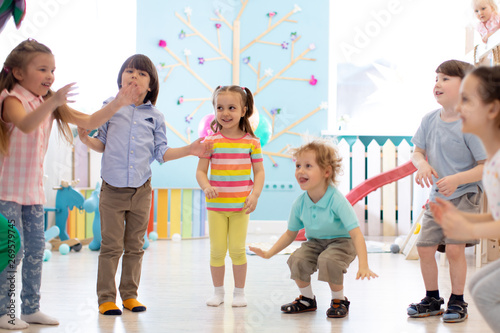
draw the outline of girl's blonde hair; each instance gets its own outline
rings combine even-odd
[[[18,68],[24,70],[38,53],[52,54],[51,50],[46,46],[32,39],[29,39],[22,42],[12,50],[5,61],[0,73],[0,93],[5,89],[10,92],[18,82],[13,73],[13,68]],[[53,114],[57,124],[60,135],[72,144],[73,138],[72,133],[68,125],[68,117],[69,107],[65,104],[56,109]],[[6,124],[0,120],[0,154],[8,155],[11,131],[13,127]],[[49,98],[54,94],[51,89],[43,99]]]
[[[477,4],[484,2],[492,8],[493,12],[497,12],[498,10],[498,8],[496,2],[493,0],[472,0],[471,4],[473,9]]]
[[[241,98],[242,103],[242,107],[246,107],[246,111],[243,117],[240,118],[239,127],[241,130],[255,137],[255,135],[251,127],[249,119],[252,115],[254,110],[254,101],[253,96],[250,90],[245,87],[241,87],[237,85],[232,85],[230,86],[218,86],[215,90],[212,97],[212,103],[215,109],[216,107],[216,101],[219,94],[226,92],[230,92],[238,94]],[[213,132],[216,133],[222,128],[222,125],[218,123],[216,117],[215,117],[210,126]]]
[[[337,148],[330,142],[323,140],[316,139],[312,141],[297,148],[290,149],[293,158],[295,158],[306,152],[310,151],[315,153],[316,158],[316,162],[322,170],[326,170],[331,167],[331,172],[327,182],[336,186],[338,182],[338,177],[342,171],[342,165],[341,163],[342,159],[339,155]]]

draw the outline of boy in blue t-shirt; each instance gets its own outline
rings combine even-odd
[[[463,134],[461,116],[456,110],[459,100],[459,90],[461,82],[467,72],[473,69],[472,65],[461,61],[451,60],[443,63],[436,69],[437,76],[434,91],[435,98],[442,108],[426,114],[412,140],[415,145],[412,161],[418,170],[415,176],[416,183],[421,186],[432,187],[429,200],[432,201],[437,197],[448,200],[463,212],[479,213],[482,194],[481,178],[486,154],[479,138],[471,134]],[[461,322],[467,318],[467,304],[463,298],[467,267],[465,252],[466,244],[476,244],[478,240],[458,241],[445,237],[442,228],[434,220],[434,216],[427,207],[424,213],[421,229],[417,243],[417,248],[420,259],[421,270],[426,290],[426,297],[419,303],[411,303],[406,312],[411,317],[424,317],[444,314],[443,322]],[[434,253],[445,250],[449,263],[452,290],[446,312],[441,309],[444,299],[440,297],[438,286],[438,268]]]
[[[317,305],[311,286],[311,276],[315,271],[319,270],[318,280],[328,282],[331,289],[332,299],[330,308],[326,312],[328,317],[333,318],[345,317],[348,313],[350,301],[344,296],[343,285],[343,277],[351,263],[358,254],[359,268],[355,279],[373,278],[378,276],[370,270],[368,265],[366,244],[359,227],[359,223],[352,207],[345,197],[334,187],[341,164],[341,160],[334,147],[323,142],[316,141],[305,145],[293,151],[293,156],[296,161],[295,177],[301,189],[307,191],[297,198],[292,207],[288,223],[288,229],[273,246],[270,250],[264,251],[259,248],[251,247],[249,249],[265,259],[270,258],[284,249],[295,240],[300,229],[305,228],[305,233],[308,239],[292,254],[288,260],[291,276],[299,288],[301,295],[292,302],[282,306],[281,310],[286,313],[298,313],[317,310]]]

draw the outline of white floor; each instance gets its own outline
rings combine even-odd
[[[213,294],[209,269],[209,239],[152,242],[144,257],[142,279],[138,299],[149,308],[145,313],[132,313],[126,310],[122,316],[104,316],[98,314],[95,290],[97,260],[98,254],[85,247],[78,253],[72,252],[64,256],[55,251],[50,261],[44,263],[42,290],[42,311],[59,319],[60,325],[55,327],[34,325],[22,332],[128,332],[246,332],[379,332],[422,332],[431,333],[454,332],[491,332],[474,305],[467,290],[465,296],[469,304],[469,319],[460,324],[446,324],[438,317],[419,319],[408,318],[405,311],[409,303],[419,301],[425,294],[418,261],[407,261],[402,254],[380,253],[369,253],[370,267],[381,277],[370,281],[356,281],[357,260],[352,264],[345,281],[345,294],[351,302],[350,313],[346,319],[328,319],[325,313],[330,303],[330,292],[326,283],[317,281],[313,276],[313,289],[319,302],[317,312],[294,315],[280,313],[280,306],[293,300],[299,292],[288,274],[287,255],[278,255],[268,261],[255,256],[248,256],[248,272],[246,293],[249,304],[247,308],[231,308],[233,284],[229,259],[226,274],[226,298],[224,304],[217,308],[205,306],[205,299]],[[446,302],[450,292],[450,286],[447,266],[440,266],[440,291]],[[271,243],[277,235],[250,235],[247,242]],[[473,254],[468,252],[469,276],[476,271]]]

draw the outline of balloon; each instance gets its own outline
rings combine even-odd
[[[206,115],[201,119],[199,124],[198,127],[198,133],[199,137],[207,137],[205,136],[213,135],[213,132],[210,127],[211,122],[213,121],[215,116],[211,112],[211,114]]]
[[[259,124],[260,120],[260,116],[258,111],[256,107],[254,105],[253,113],[250,117],[249,119],[250,125],[253,131],[255,132]]]
[[[269,140],[271,136],[272,129],[271,125],[267,119],[266,117],[260,117],[260,121],[259,124],[254,133],[260,140],[261,147],[265,146]]]

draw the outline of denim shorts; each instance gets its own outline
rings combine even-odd
[[[475,240],[473,239],[465,241],[455,240],[448,238],[444,235],[443,231],[440,225],[435,222],[434,217],[430,210],[428,205],[427,205],[422,219],[421,228],[417,243],[416,245],[421,247],[437,245],[441,247],[439,251],[443,252],[442,245],[451,244],[467,244],[467,246],[472,246],[479,243],[479,240]],[[449,200],[459,210],[463,212],[474,213],[480,213],[482,202],[483,193],[480,191],[477,193],[467,193],[457,198]]]

